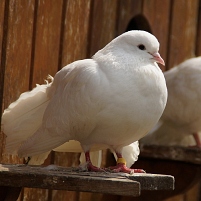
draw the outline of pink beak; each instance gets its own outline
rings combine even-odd
[[[157,61],[156,62],[161,64],[165,66],[165,62],[164,61],[158,52],[155,53],[150,55],[154,56],[153,57],[153,60]]]

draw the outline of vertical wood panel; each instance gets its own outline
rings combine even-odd
[[[158,0],[144,0],[143,3],[143,10],[142,12],[148,21],[151,27],[152,33],[152,34],[156,36],[160,43],[160,53],[162,57],[166,62],[167,59],[168,37],[169,33],[169,26],[170,20],[169,22],[170,8],[170,0],[162,0],[164,1]],[[165,67],[164,66],[160,65],[160,66],[164,71]]]
[[[3,1],[0,1],[0,83],[4,83],[5,67],[5,65],[4,60],[1,59],[5,57],[5,52],[2,50],[5,49],[6,43],[6,34],[4,27],[6,26],[7,18],[6,20],[4,19],[5,5],[5,0],[1,0]],[[0,134],[0,147],[1,145],[0,152],[0,163],[2,159],[2,157],[5,138],[4,134],[1,131]],[[0,84],[0,114],[2,114],[3,94],[4,85],[2,84]],[[4,34],[5,32],[5,35],[2,34]],[[0,119],[1,121],[1,116]],[[1,125],[0,127],[1,129]]]
[[[4,18],[5,4],[5,0],[1,0],[3,1],[0,1],[0,55],[1,67],[0,65],[1,69],[1,76],[4,75],[4,69],[2,65],[2,59],[1,61],[2,56],[3,46],[3,41],[4,25]],[[0,76],[1,80],[0,79],[1,83],[2,83],[3,80]],[[6,35],[5,37],[4,35],[4,41],[5,39]],[[0,91],[1,93],[2,95],[2,90]],[[2,86],[4,85],[0,85]]]
[[[9,13],[8,26],[7,41],[6,52],[5,62],[6,70],[5,68],[4,97],[4,107],[6,107],[17,98],[20,94],[28,89],[29,82],[30,68],[31,57],[32,39],[33,15],[34,1],[27,1],[19,0],[17,1],[13,0],[9,0]]]
[[[45,0],[39,0],[35,8],[36,9],[35,13],[35,17],[36,21],[34,33],[33,47],[34,47],[32,56],[33,56],[32,72],[31,79],[31,88],[34,87],[36,83],[43,84],[45,79],[46,79],[48,74],[54,76],[58,69],[58,65],[60,41],[60,36],[61,20],[63,0],[51,0],[53,1]],[[43,200],[43,201],[48,200],[48,190],[44,189],[34,189],[24,188],[24,201],[28,201]]]
[[[108,43],[116,36],[116,29],[117,9],[117,0],[107,0],[97,1],[95,0],[93,6],[92,17],[90,35],[90,39],[89,37],[90,43],[90,51],[89,55],[91,56],[99,50],[101,49]]]
[[[141,0],[120,0],[119,3],[118,21],[118,35],[119,35],[125,32],[127,28],[128,24],[133,17],[139,14],[141,14],[142,9],[142,5],[143,1]]]
[[[81,0],[68,0],[66,6],[65,12],[66,11],[65,15],[63,31],[63,35],[61,47],[62,47],[61,56],[61,64],[60,68],[76,60],[83,59],[87,57],[88,40],[89,20],[90,14],[91,0],[79,1]],[[61,153],[55,152],[55,159],[54,164],[62,166],[77,166],[79,163],[79,153]],[[52,190],[52,200],[54,201],[63,200],[74,201],[78,200],[78,196],[79,196],[78,192],[66,191],[62,191]]]
[[[196,45],[195,43],[196,47],[196,56],[201,56],[201,0],[199,1],[199,5],[198,15],[197,28],[197,32]]]
[[[48,74],[54,76],[58,69],[59,50],[60,44],[60,37],[61,21],[62,9],[63,1],[61,0],[39,0],[38,3],[37,19],[35,41],[34,61],[33,70],[33,79],[32,86],[34,87],[36,83],[44,83],[44,79],[46,78]]]
[[[197,25],[198,2],[198,0],[189,1],[181,0],[175,0],[171,2],[173,3],[172,15],[171,24],[170,40],[169,42],[170,44],[168,56],[169,68],[171,68],[176,65],[187,59],[192,57],[195,56],[195,40]]]
[[[21,93],[28,90],[29,83],[30,69],[31,61],[32,39],[33,18],[34,4],[34,0],[26,1],[20,0],[16,1],[14,0],[10,0],[9,3],[8,22],[6,48],[2,51],[5,51],[5,57],[1,59],[4,60],[5,67],[4,88],[4,108],[6,108],[9,104],[17,99]],[[14,156],[4,156],[2,162],[7,163],[18,162],[22,162],[22,160],[18,160],[18,158]]]
[[[68,64],[76,60],[86,58],[86,54],[88,45],[88,37],[90,6],[91,0],[79,1],[81,0],[68,0],[67,2],[67,6],[65,18],[64,23],[64,35],[62,47],[62,59],[61,66],[59,67],[63,67]]]

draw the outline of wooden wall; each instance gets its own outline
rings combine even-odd
[[[17,99],[21,93],[30,89],[37,83],[43,83],[48,74],[53,75],[64,66],[76,60],[90,57],[98,50],[103,47],[116,36],[131,28],[149,29],[158,39],[161,45],[160,52],[166,63],[166,70],[191,57],[201,55],[201,0],[103,0],[0,0],[0,95],[1,113],[9,104]],[[63,200],[74,201],[97,200],[107,200],[100,194],[85,193],[62,191],[54,191],[38,189],[24,189],[20,199],[24,201],[38,200],[51,201]],[[53,153],[46,162],[47,164],[52,162],[59,165],[69,166],[78,164],[78,160],[79,154],[67,153]],[[13,156],[3,154],[4,137],[2,133],[0,136],[0,163],[23,163],[23,160]],[[186,193],[167,200],[182,201],[194,201],[198,200],[198,185]],[[125,198],[118,198],[118,200],[128,200]]]

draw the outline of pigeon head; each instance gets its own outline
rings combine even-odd
[[[114,52],[116,56],[123,59],[121,55],[125,55],[128,54],[129,59],[131,53],[136,62],[138,61],[148,63],[153,62],[162,63],[160,64],[165,65],[164,61],[161,57],[158,51],[159,51],[159,43],[155,36],[145,31],[133,30],[134,31],[129,31],[119,36],[110,42],[107,46],[98,52],[104,54],[111,54],[111,52]]]
[[[134,31],[130,31],[123,34],[116,38],[117,42],[122,44],[122,47],[128,49],[129,49],[135,53],[135,55],[141,58],[150,60],[154,62],[161,63],[159,64],[165,65],[165,63],[163,59],[161,57],[158,51],[159,51],[159,47],[160,45],[158,41],[155,36],[145,31],[141,31],[135,30]]]

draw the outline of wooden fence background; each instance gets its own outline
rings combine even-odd
[[[201,0],[92,0],[0,0],[0,97],[1,113],[9,104],[17,99],[21,93],[34,87],[36,83],[43,83],[48,74],[53,75],[64,66],[76,60],[90,57],[97,51],[118,35],[130,29],[143,29],[151,32],[157,37],[160,42],[160,52],[166,63],[166,69],[170,68],[186,59],[195,56],[201,55]],[[38,200],[45,201],[61,201],[66,200],[71,201],[106,200],[103,195],[87,193],[36,189],[25,189],[19,200],[28,201],[34,201]],[[67,153],[53,153],[46,162],[66,166],[77,165],[79,154]],[[167,200],[170,201],[197,201],[199,184],[189,191],[184,194]],[[23,163],[23,160],[13,156],[3,154],[4,135],[0,134],[0,163]],[[118,197],[118,200],[124,201],[132,199]]]

